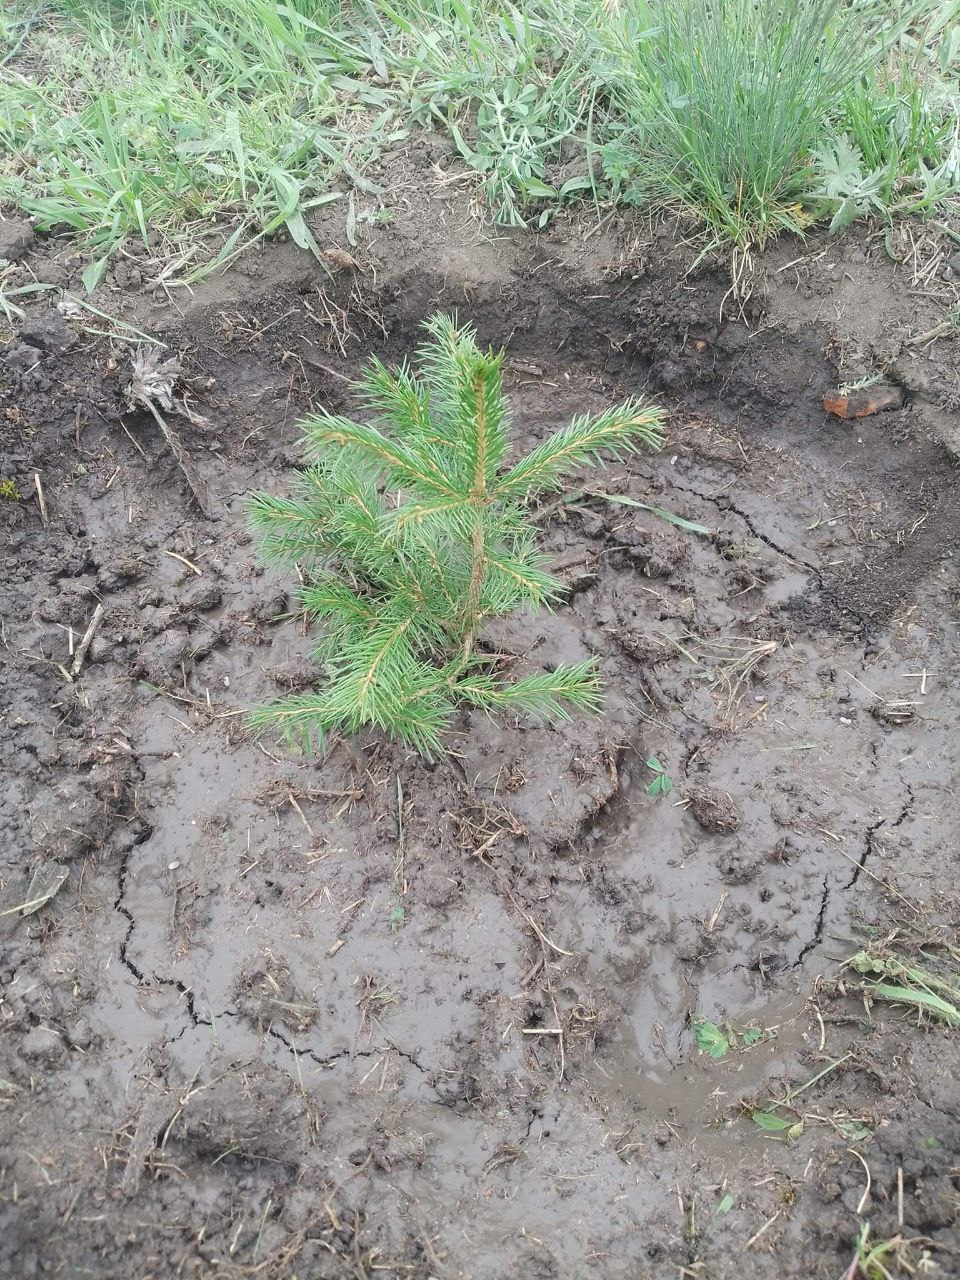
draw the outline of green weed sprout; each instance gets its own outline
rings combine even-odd
[[[442,736],[458,706],[531,715],[550,720],[566,719],[572,710],[599,710],[599,674],[594,658],[506,682],[495,657],[477,651],[476,636],[484,622],[522,608],[547,607],[561,599],[562,587],[539,549],[525,509],[533,494],[562,487],[564,476],[581,466],[661,443],[661,411],[634,399],[595,416],[580,416],[511,466],[509,413],[502,386],[503,353],[478,348],[473,329],[439,314],[424,324],[429,335],[414,363],[391,371],[374,358],[356,390],[372,421],[358,423],[322,410],[304,422],[306,461],[295,499],[256,493],[249,501],[250,518],[266,561],[284,568],[300,565],[304,583],[299,596],[307,618],[321,627],[316,653],[326,672],[321,688],[253,711],[253,726],[272,730],[310,750],[335,729],[351,734],[372,725],[432,758],[443,753]]]

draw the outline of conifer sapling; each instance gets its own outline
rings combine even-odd
[[[250,498],[249,513],[266,561],[302,572],[301,605],[321,634],[316,652],[326,674],[319,690],[286,698],[253,712],[255,727],[273,727],[309,748],[333,729],[353,734],[364,725],[376,726],[431,757],[443,753],[442,736],[458,705],[562,720],[574,709],[599,709],[600,681],[594,658],[509,681],[500,676],[496,656],[477,651],[477,632],[488,619],[556,603],[564,593],[537,544],[526,506],[534,495],[559,487],[573,469],[660,443],[660,410],[633,400],[594,416],[580,416],[517,462],[510,463],[509,412],[502,386],[503,351],[479,349],[472,328],[439,314],[424,324],[429,335],[414,363],[391,371],[374,358],[356,390],[369,421],[357,422],[321,410],[303,423],[306,460],[295,499],[257,493]]]

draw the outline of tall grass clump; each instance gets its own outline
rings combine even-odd
[[[800,231],[809,220],[802,205],[810,189],[810,155],[823,136],[824,121],[859,74],[853,29],[837,0],[726,0],[635,0],[606,43],[622,74],[610,84],[625,125],[603,151],[607,172],[631,200],[677,205],[706,225],[716,242],[730,242],[741,248],[759,247],[781,231]]]
[[[518,461],[510,461],[510,416],[502,385],[503,352],[479,349],[472,329],[440,315],[427,322],[428,337],[415,364],[392,372],[375,359],[357,391],[373,421],[358,422],[321,411],[303,424],[307,461],[295,499],[255,493],[250,502],[250,516],[266,561],[301,571],[301,607],[321,631],[316,654],[326,673],[318,691],[290,697],[254,712],[254,726],[275,729],[308,749],[334,730],[352,733],[373,725],[431,757],[442,753],[442,735],[459,705],[553,719],[568,717],[572,709],[597,710],[600,702],[599,676],[593,659],[507,680],[502,663],[478,644],[480,630],[489,619],[558,602],[563,590],[539,548],[525,509],[533,494],[560,487],[571,470],[660,441],[660,411],[633,400],[594,416],[580,416]]]

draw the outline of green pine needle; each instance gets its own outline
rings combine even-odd
[[[357,390],[371,421],[357,422],[321,411],[304,422],[304,446],[310,463],[300,475],[295,499],[256,493],[249,499],[249,516],[265,559],[287,569],[299,564],[304,579],[299,598],[306,616],[322,630],[315,654],[325,666],[324,686],[316,692],[288,697],[252,713],[254,728],[275,730],[306,750],[321,748],[328,734],[375,727],[432,758],[443,753],[443,735],[458,705],[556,721],[576,711],[597,712],[601,705],[599,672],[594,659],[509,681],[501,680],[493,660],[473,653],[475,633],[487,620],[521,609],[555,605],[563,591],[539,548],[524,505],[536,492],[560,486],[571,470],[660,443],[661,411],[634,400],[596,416],[578,418],[511,467],[509,413],[502,386],[503,353],[478,347],[473,329],[447,316],[435,316],[425,324],[429,336],[413,364],[391,371],[374,359]]]
[[[592,658],[578,664],[558,666],[553,672],[536,674],[508,683],[499,683],[491,676],[479,674],[465,677],[454,685],[457,694],[472,705],[488,710],[518,711],[544,720],[569,720],[571,709],[598,712],[602,704],[600,677],[596,660]]]

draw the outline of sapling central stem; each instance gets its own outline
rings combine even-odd
[[[472,386],[476,407],[475,416],[476,442],[473,483],[471,497],[476,506],[476,520],[471,539],[471,573],[466,604],[465,630],[463,642],[463,657],[468,659],[472,649],[474,634],[479,618],[479,606],[486,568],[485,539],[486,473],[489,438],[485,382],[480,375],[473,377]]]
[[[466,607],[466,618],[467,622],[463,640],[463,657],[469,658],[473,644],[475,630],[479,620],[479,602],[484,580],[486,563],[484,525],[481,511],[472,536],[471,549],[471,574]]]

